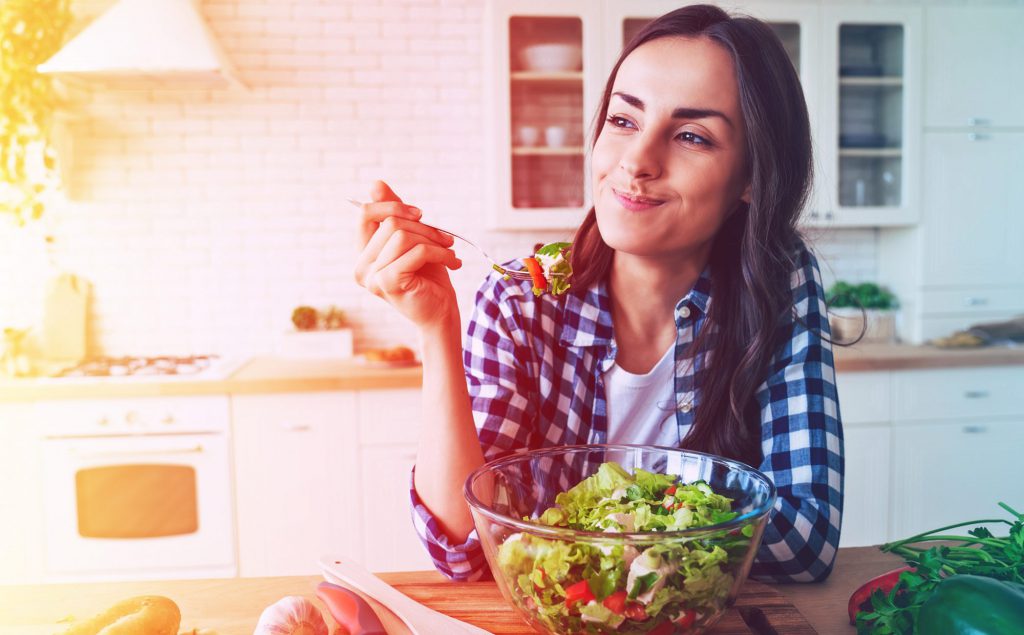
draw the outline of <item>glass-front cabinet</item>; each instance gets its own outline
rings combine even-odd
[[[599,91],[599,12],[588,12],[585,2],[553,2],[493,2],[489,6],[494,43],[489,67],[489,98],[495,101],[487,107],[494,117],[488,146],[492,164],[487,171],[492,226],[498,229],[574,228],[582,219],[590,199],[585,160],[589,120],[596,108]]]
[[[844,226],[885,226],[914,224],[919,218],[917,171],[920,161],[922,60],[921,9],[910,7],[822,7],[822,63],[827,64],[822,75],[822,97],[821,138],[830,142],[818,144],[825,165],[822,172],[824,201],[819,197],[818,217],[808,219],[813,223]]]
[[[920,163],[922,8],[909,6],[847,5],[754,2],[736,9],[767,21],[780,38],[800,78],[807,102],[814,146],[815,186],[801,221],[804,225],[834,227],[895,226],[917,223],[919,212],[917,169]],[[492,0],[493,65],[494,142],[489,153],[496,164],[490,174],[498,228],[572,228],[589,204],[586,158],[591,124],[605,80],[623,47],[649,20],[681,6],[677,0],[633,0],[518,2]]]

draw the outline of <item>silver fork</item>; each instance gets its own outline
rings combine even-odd
[[[515,279],[524,280],[533,280],[528,271],[523,270],[513,270],[503,267],[494,259],[484,251],[484,249],[475,243],[453,232],[419,221],[425,226],[449,235],[460,240],[476,249],[492,264],[492,268],[499,273]],[[363,203],[349,197],[348,202],[356,207],[362,208]],[[556,277],[561,277],[565,274],[555,273],[550,275]]]

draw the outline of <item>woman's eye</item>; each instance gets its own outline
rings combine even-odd
[[[623,117],[614,115],[609,115],[611,116],[606,117],[606,121],[610,123],[613,126],[619,128],[627,128],[633,125],[631,121]]]
[[[710,142],[706,139],[692,132],[687,131],[680,133],[677,138],[679,138],[685,142],[696,145],[704,145],[711,146]]]

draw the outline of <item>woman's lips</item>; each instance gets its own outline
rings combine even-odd
[[[644,197],[634,197],[613,189],[612,192],[616,199],[623,208],[634,212],[638,212],[647,210],[657,206],[663,203],[663,201]]]

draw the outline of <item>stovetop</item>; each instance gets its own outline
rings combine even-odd
[[[131,356],[109,357],[99,357],[88,359],[76,365],[54,373],[52,377],[109,377],[140,376],[191,376],[200,375],[219,365],[220,359],[219,355],[192,355],[182,356],[162,355],[141,357]]]

